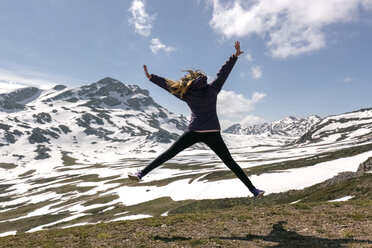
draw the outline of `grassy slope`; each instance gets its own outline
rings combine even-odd
[[[157,199],[151,203],[136,205],[137,210],[142,213],[150,212],[157,217],[132,221],[122,221],[75,227],[66,229],[55,229],[0,238],[0,247],[173,247],[321,247],[372,247],[372,239],[370,235],[372,228],[372,174],[365,174],[360,177],[346,179],[332,184],[320,184],[298,191],[291,191],[279,194],[272,194],[261,199],[240,198],[194,201],[174,202],[168,198]],[[326,200],[339,198],[348,195],[356,196],[347,202],[326,202]],[[160,216],[164,209],[172,209],[167,217]],[[300,203],[290,204],[290,202],[301,199]]]

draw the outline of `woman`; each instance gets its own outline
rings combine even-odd
[[[174,81],[163,78],[153,74],[149,75],[146,64],[143,67],[147,78],[152,82],[173,94],[181,100],[186,102],[191,110],[191,118],[188,130],[166,151],[154,160],[145,168],[127,176],[132,180],[138,181],[148,173],[176,155],[183,150],[198,142],[202,142],[209,146],[219,157],[226,165],[229,169],[233,171],[236,175],[248,188],[255,197],[260,197],[266,192],[255,188],[242,169],[233,159],[221,136],[220,130],[221,130],[216,110],[217,96],[226,80],[239,56],[243,53],[240,49],[240,44],[237,40],[235,44],[236,53],[231,56],[221,68],[217,74],[217,77],[211,83],[207,83],[207,77],[202,71],[187,70],[188,75],[185,76],[178,81]]]

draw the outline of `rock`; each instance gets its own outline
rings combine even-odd
[[[103,128],[93,128],[89,126],[83,132],[87,135],[94,135],[101,139],[108,140],[113,140],[107,136],[110,135],[114,133],[114,132],[107,130]]]
[[[94,83],[93,84],[85,86],[82,86],[80,91],[78,93],[79,96],[85,95],[89,97],[91,97],[90,93],[93,92],[97,91],[98,89],[97,85],[98,84]]]
[[[2,98],[7,101],[15,103],[23,101],[33,96],[37,93],[38,93],[39,89],[35,87],[28,87],[24,88],[18,89],[9,93],[4,94],[0,94],[0,98]]]
[[[363,175],[364,173],[371,172],[372,170],[372,157],[369,157],[366,161],[360,164],[357,170],[357,174],[359,175]]]
[[[59,128],[66,134],[70,132],[72,132],[69,127],[66,126],[61,124],[60,126],[59,124]]]
[[[39,128],[35,128],[32,130],[32,134],[31,134],[28,139],[30,144],[39,143],[49,142],[50,139],[45,136],[46,135],[50,136],[54,138],[59,138],[59,135],[56,133],[49,130],[43,130]]]
[[[73,97],[73,92],[72,90],[68,90],[66,91],[65,91],[61,93],[54,97],[50,98],[44,101],[52,101],[61,100],[67,98]]]
[[[8,131],[12,126],[6,124],[0,123],[0,129],[2,129],[6,131]]]
[[[168,131],[161,129],[158,132],[152,133],[148,136],[148,139],[156,141],[162,143],[169,143],[173,140],[175,140],[178,136],[177,134],[173,134],[168,132]]]
[[[34,158],[37,160],[46,159],[50,157],[51,157],[47,152],[52,150],[50,149],[44,145],[38,145],[36,150],[33,151],[36,152],[38,155]]]
[[[64,85],[57,85],[53,87],[53,90],[59,91],[64,89],[68,87]]]
[[[119,100],[113,97],[108,96],[106,97],[105,97],[102,99],[103,103],[111,107],[114,106],[119,105],[122,103]]]
[[[49,123],[53,120],[52,119],[50,115],[50,114],[43,112],[42,113],[34,114],[33,117],[35,120],[35,122],[42,124]]]
[[[8,143],[14,144],[16,141],[14,135],[10,133],[5,133],[5,135],[4,136]]]
[[[49,142],[47,141],[51,140],[44,136],[42,129],[38,128],[36,128],[32,130],[32,133],[30,137],[29,135],[29,143],[31,144],[38,143]]]
[[[79,99],[75,97],[73,97],[66,100],[68,102],[75,103],[79,101]]]
[[[132,99],[128,99],[127,102],[129,106],[135,110],[140,110],[141,104],[141,99],[137,98],[130,98]]]
[[[337,184],[348,179],[358,177],[357,173],[349,171],[345,172],[342,172],[332,178],[329,179],[325,181],[320,184],[320,188],[323,188],[327,186]]]
[[[23,110],[25,107],[25,105],[10,101],[6,100],[5,100],[1,102],[0,101],[0,106],[7,110]]]

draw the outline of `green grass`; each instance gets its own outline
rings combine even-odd
[[[26,177],[31,175],[35,172],[37,171],[35,170],[30,170],[26,171],[26,172],[19,175],[19,177]]]
[[[172,215],[165,217],[158,217],[129,221],[122,221],[81,226],[63,229],[55,229],[40,231],[32,233],[21,233],[14,236],[0,237],[0,247],[73,247],[223,247],[287,247],[372,247],[372,240],[365,228],[371,220],[368,215],[371,206],[370,201],[352,201],[339,203],[339,207],[330,207],[334,204],[324,202],[304,203],[306,211],[302,208],[298,208],[288,204],[280,204],[266,205],[254,204],[248,207],[244,205],[232,205],[223,209],[210,210],[212,206],[203,210]],[[162,198],[154,201],[149,207],[156,206],[161,206],[171,201],[170,199]],[[349,211],[364,217],[356,220],[351,216],[346,216]],[[342,217],[347,225],[341,224],[336,220]],[[291,214],[282,215],[282,212]],[[145,209],[145,205],[140,207]]]
[[[83,205],[83,206],[87,206],[97,204],[104,204],[110,202],[119,198],[119,196],[115,194],[111,194],[113,195],[109,195],[97,197],[88,201],[86,201]]]
[[[77,160],[78,159],[69,156],[66,154],[72,153],[70,152],[63,151],[62,154],[62,160],[64,165],[67,166],[75,165]]]
[[[0,212],[0,220],[6,221],[0,223],[0,232],[16,230],[20,233],[12,239],[12,237],[0,238],[0,247],[59,247],[134,247],[132,241],[144,247],[168,247],[172,245],[190,247],[235,247],[236,243],[247,247],[244,242],[250,242],[255,247],[266,247],[275,243],[287,247],[281,241],[270,236],[270,231],[280,235],[283,229],[287,228],[283,240],[297,242],[313,242],[314,246],[318,242],[332,243],[335,247],[343,245],[342,240],[349,239],[365,239],[369,234],[361,226],[370,223],[372,216],[370,209],[372,205],[372,173],[329,184],[319,184],[300,190],[293,190],[276,194],[271,194],[260,199],[248,197],[211,200],[200,200],[174,201],[168,196],[132,206],[126,206],[120,203],[111,203],[119,198],[116,194],[105,195],[105,191],[92,195],[82,195],[59,203],[48,201],[35,204],[21,203],[6,212]],[[74,185],[80,181],[91,182],[103,182],[109,184],[117,184],[114,188],[125,185],[134,186],[163,186],[178,180],[187,179],[191,182],[206,173],[199,173],[150,182],[135,183],[119,176],[101,177],[97,174],[74,174],[64,178],[41,178],[34,180],[35,187],[30,190],[34,195],[52,190],[59,194],[74,196],[73,192],[85,193],[95,187],[81,187]],[[308,166],[333,159],[355,155],[370,150],[372,146],[366,145],[323,154],[307,158],[249,168],[247,175],[272,172],[278,170]],[[34,237],[22,233],[35,227],[48,224],[71,216],[68,210],[71,204],[80,204],[87,207],[95,207],[86,211],[84,216],[49,226],[50,230],[34,234],[40,239],[40,243]],[[82,223],[97,223],[137,214],[147,214],[155,217],[142,220],[118,222],[88,226],[54,230],[54,229]],[[21,219],[9,222],[5,220],[21,217],[41,208],[52,204],[51,210],[63,207],[67,210],[57,215],[52,214]],[[210,173],[203,178],[211,181],[236,177],[231,172],[218,170]],[[355,196],[347,202],[326,202],[347,195]],[[45,184],[49,184],[54,181],[65,184],[65,186],[43,189]],[[0,198],[0,202],[14,200],[16,196],[11,195]],[[341,227],[337,233],[329,229],[329,225]],[[18,176],[25,177],[32,175],[35,171],[29,171]],[[4,193],[12,185],[2,185],[1,189]],[[333,242],[323,237],[331,237],[341,240]],[[310,238],[298,230],[310,230],[307,234]],[[164,212],[168,212],[169,217],[160,217]],[[74,171],[74,166],[63,168]],[[287,226],[280,221],[290,221]],[[197,169],[201,165],[191,164]],[[302,200],[295,204],[288,204],[298,200]],[[168,168],[177,166],[169,163]],[[102,167],[101,163],[96,165],[96,167]],[[300,229],[295,225],[302,225]]]
[[[0,163],[0,168],[7,169],[13,169],[17,167],[17,165],[13,163]]]
[[[42,201],[44,202],[32,203],[25,202],[16,206],[14,206],[14,208],[9,210],[5,212],[0,212],[0,220],[7,220],[20,217],[25,215],[45,206],[49,205],[53,203],[53,201]],[[1,229],[0,227],[0,231],[1,233]]]
[[[74,175],[69,175],[69,177],[67,179],[59,181],[59,183],[68,183],[84,181],[85,182],[99,182],[116,179],[117,178],[121,176],[119,175],[112,176],[106,177],[101,177],[97,174],[91,174],[83,175],[78,174]]]

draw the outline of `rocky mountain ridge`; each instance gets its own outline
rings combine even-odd
[[[307,132],[310,128],[312,126],[321,120],[320,116],[313,115],[306,118],[299,118],[291,116],[281,120],[277,121],[264,123],[259,125],[245,126],[239,123],[235,124],[224,130],[224,132],[233,134],[250,135],[266,135],[268,136],[277,135],[293,137],[298,137]]]
[[[361,143],[370,142],[372,138],[372,108],[368,108],[339,115],[330,116],[325,118],[311,127],[311,128],[298,139],[296,143],[301,144],[318,143],[351,143],[349,142],[357,143]]]

